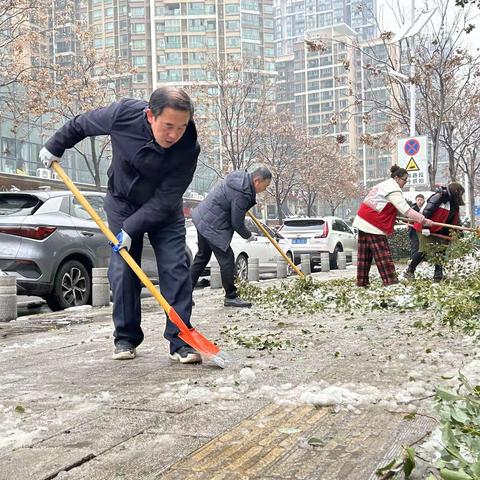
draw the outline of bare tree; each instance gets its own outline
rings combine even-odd
[[[316,207],[317,200],[324,181],[323,176],[325,169],[330,167],[326,163],[323,149],[331,147],[331,142],[327,141],[324,137],[308,137],[306,144],[298,163],[298,181],[295,190],[295,195],[305,206],[307,216],[313,216],[317,214]]]
[[[423,34],[397,41],[393,32],[382,32],[378,38],[367,43],[353,38],[351,42],[361,57],[365,84],[362,91],[355,91],[355,85],[350,85],[364,121],[367,125],[373,113],[377,116],[381,114],[387,118],[383,132],[366,134],[361,140],[373,147],[384,148],[400,135],[409,135],[410,111],[410,87],[412,83],[416,86],[417,98],[416,133],[420,135],[427,135],[433,143],[433,150],[429,167],[429,177],[431,189],[435,186],[438,164],[440,143],[444,122],[459,103],[463,102],[471,82],[478,75],[480,60],[478,52],[471,54],[464,46],[466,36],[472,31],[471,16],[468,9],[451,12],[449,0],[435,0],[429,4],[429,8],[436,7],[435,26]],[[398,6],[394,11],[396,18],[403,19]],[[411,64],[415,65],[415,75],[411,78],[409,69]],[[400,82],[398,74],[405,80]]]
[[[50,3],[45,0],[0,0],[0,88],[8,87],[21,82],[35,70],[48,67],[42,63],[44,49],[48,46],[45,42],[45,33],[48,29],[47,14]]]
[[[218,138],[212,137],[208,143],[211,147],[218,146],[222,160],[223,173],[233,170],[248,168],[254,163],[258,152],[258,129],[262,124],[264,117],[273,105],[273,94],[271,76],[262,71],[254,60],[234,60],[226,61],[210,58],[206,62],[207,81],[196,84],[194,89],[197,103],[201,104],[202,110],[200,114],[208,124],[211,132],[217,132]]]
[[[115,100],[124,93],[121,88],[123,78],[127,79],[132,74],[132,70],[128,64],[117,59],[111,51],[101,51],[93,47],[94,35],[84,22],[77,23],[73,28],[73,34],[78,42],[79,48],[72,59],[71,63],[64,65],[52,65],[53,74],[38,76],[33,80],[26,83],[27,94],[26,101],[28,111],[39,116],[49,114],[52,127],[70,120],[79,114],[105,105]],[[91,137],[73,148],[82,156],[96,186],[101,188],[100,164],[107,156],[110,142],[108,137],[101,138]]]
[[[276,114],[272,113],[264,118],[264,123],[257,133],[259,140],[257,151],[257,159],[271,170],[272,174],[272,182],[269,191],[275,200],[278,218],[281,223],[284,217],[282,209],[283,204],[291,194],[298,180],[298,172],[299,160],[305,151],[306,143],[306,138],[304,132],[294,125],[293,121],[286,112]]]

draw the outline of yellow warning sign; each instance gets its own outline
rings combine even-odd
[[[413,157],[410,157],[410,158],[407,164],[406,169],[408,172],[415,171],[420,171],[420,169],[417,164]]]

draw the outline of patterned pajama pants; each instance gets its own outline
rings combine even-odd
[[[359,231],[358,236],[358,254],[357,277],[357,286],[364,287],[369,286],[369,273],[373,259],[374,260],[383,282],[385,286],[399,283],[395,269],[389,244],[385,235],[381,235],[371,234]]]

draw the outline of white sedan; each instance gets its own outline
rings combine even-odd
[[[235,257],[236,274],[238,278],[246,280],[248,277],[248,258],[259,258],[259,268],[261,273],[276,272],[277,259],[281,258],[281,256],[269,240],[254,223],[250,218],[246,218],[245,223],[248,229],[257,237],[257,241],[248,242],[236,233],[234,233],[231,244]],[[187,249],[187,255],[191,263],[198,249],[198,243],[196,227],[190,223],[190,226],[187,225],[187,233],[186,237]],[[268,232],[279,244],[282,249],[290,259],[293,259],[293,249],[291,243],[266,225],[261,223]],[[288,272],[292,273],[289,267]]]

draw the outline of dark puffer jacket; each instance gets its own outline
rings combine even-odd
[[[447,187],[440,187],[436,192],[429,197],[422,213],[427,218],[435,222],[450,224],[455,225],[459,225],[459,206],[452,201]],[[445,227],[431,225],[430,232],[449,236],[449,229]],[[417,231],[421,231],[423,227],[419,224],[415,224],[414,227]]]
[[[105,204],[106,211],[114,213],[123,219],[123,229],[132,237],[154,230],[183,216],[183,194],[192,180],[200,151],[195,124],[191,120],[182,138],[170,148],[165,149],[155,142],[145,111],[148,106],[146,101],[125,99],[110,105],[82,114],[69,121],[50,138],[45,146],[54,156],[61,157],[66,149],[71,148],[85,138],[100,135],[111,135],[113,159],[108,171],[108,193]]]
[[[246,239],[250,237],[251,233],[246,227],[244,223],[246,212],[256,204],[256,195],[252,175],[245,170],[239,170],[229,174],[213,188],[205,200],[200,203],[192,212],[192,218],[198,232],[212,244],[224,251],[228,249],[235,231],[241,236]]]

